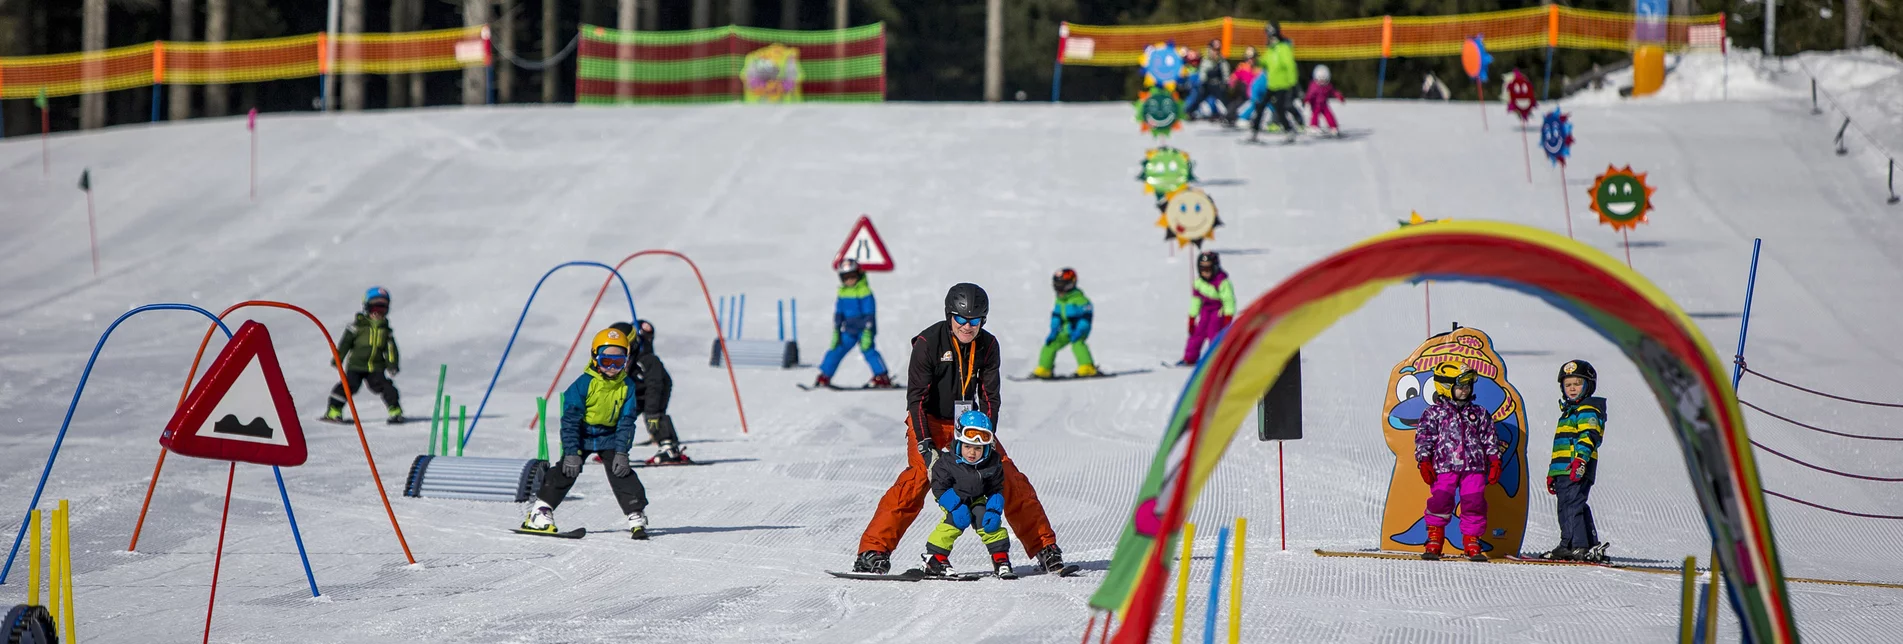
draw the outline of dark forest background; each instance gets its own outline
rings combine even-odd
[[[1506,0],[1004,0],[1004,96],[1011,101],[1021,90],[1030,101],[1049,100],[1058,23],[1105,24],[1170,23],[1231,16],[1299,22],[1383,15],[1443,15],[1535,6],[1543,3]],[[887,23],[887,99],[915,101],[974,101],[982,97],[985,0],[849,0],[848,24]],[[108,47],[171,38],[175,2],[191,2],[192,33],[203,39],[207,7],[213,4],[230,13],[230,40],[319,32],[325,27],[327,0],[106,0]],[[1897,52],[1903,35],[1903,0],[1788,0],[1778,5],[1778,54],[1869,44]],[[641,27],[665,30],[690,28],[699,1],[709,23],[807,29],[831,28],[835,21],[833,0],[642,0],[655,3]],[[0,0],[0,56],[81,51],[83,0]],[[557,47],[567,43],[581,23],[616,25],[616,0],[496,0],[491,15],[512,12],[519,58],[540,59],[543,2],[557,2]],[[315,78],[236,85],[231,89],[231,112],[312,110],[320,87]],[[1384,96],[1418,97],[1425,73],[1436,73],[1461,97],[1472,98],[1474,89],[1459,70],[1457,57],[1390,60]],[[1138,80],[1134,69],[1071,66],[1063,70],[1063,101],[1128,100]],[[1673,0],[1674,13],[1729,13],[1729,36],[1736,45],[1755,48],[1762,43],[1763,5],[1757,0]],[[1629,59],[1623,52],[1560,51],[1555,57],[1554,84]],[[1329,62],[1338,86],[1351,98],[1376,95],[1376,60]],[[112,92],[108,102],[108,123],[148,121],[153,92],[149,88]],[[462,26],[463,0],[406,0],[420,4],[420,21],[404,30]],[[425,74],[425,105],[460,103],[461,73]],[[37,115],[28,100],[5,100],[6,135],[37,132]],[[517,70],[508,92],[513,102],[541,102],[541,72]],[[362,0],[364,32],[391,31],[391,0]],[[1537,79],[1544,63],[1544,51],[1496,53],[1497,69],[1524,68]],[[53,99],[54,129],[77,128],[78,97]],[[574,64],[570,60],[545,73],[556,74],[557,101],[572,101]],[[1626,12],[1632,10],[1632,0],[1575,0],[1570,6]],[[366,107],[392,106],[383,79],[370,77]]]

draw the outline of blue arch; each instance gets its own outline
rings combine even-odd
[[[461,442],[460,447],[465,447],[472,438],[485,410],[486,406],[520,331],[535,298],[548,278],[561,269],[572,266],[595,266],[609,271],[615,279],[621,283],[630,308],[630,322],[639,319],[631,292],[625,279],[615,268],[599,262],[587,261],[571,261],[553,267],[540,278],[525,303],[517,322],[481,401],[477,412]]]
[[[32,511],[36,508],[61,448],[77,406],[97,359],[107,340],[120,324],[137,314],[157,310],[184,310],[198,313],[212,320],[229,340],[233,333],[219,317],[204,309],[189,304],[159,303],[141,306],[124,313],[112,322],[99,338],[86,365],[56,437],[54,445],[37,484],[25,516],[10,549],[5,565],[0,567],[0,584],[4,584],[15,560],[19,546],[28,527]],[[273,471],[313,597],[320,595],[296,521],[280,469],[273,465]]]

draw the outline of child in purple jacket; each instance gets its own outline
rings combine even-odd
[[[1487,516],[1486,487],[1497,482],[1501,472],[1501,446],[1494,429],[1490,413],[1475,403],[1473,389],[1478,377],[1474,371],[1456,362],[1446,362],[1435,368],[1433,375],[1436,398],[1420,418],[1415,437],[1416,457],[1422,477],[1431,489],[1424,516],[1429,538],[1422,559],[1440,560],[1445,531],[1456,506],[1456,491],[1460,507],[1464,554],[1473,561],[1485,561],[1479,536],[1485,533]]]
[[[1194,291],[1189,312],[1188,327],[1189,336],[1184,355],[1178,366],[1193,366],[1199,362],[1205,343],[1213,344],[1214,339],[1227,327],[1235,314],[1236,308],[1233,285],[1221,267],[1218,253],[1214,251],[1203,251],[1198,257],[1197,276],[1191,285]]]
[[[1318,129],[1320,120],[1324,118],[1328,121],[1328,133],[1333,136],[1340,136],[1337,120],[1328,104],[1329,99],[1345,102],[1345,97],[1330,83],[1330,72],[1326,65],[1317,64],[1313,71],[1313,80],[1304,97],[1304,102],[1309,106],[1311,114],[1310,129]]]

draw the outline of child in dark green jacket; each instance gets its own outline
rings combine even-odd
[[[405,422],[400,404],[398,392],[391,379],[399,373],[399,353],[392,329],[387,319],[390,303],[390,293],[381,287],[372,287],[365,293],[363,309],[342,335],[338,348],[345,361],[345,378],[352,396],[367,382],[370,390],[380,396],[388,410],[388,422],[393,424]],[[346,403],[345,383],[339,383],[332,390],[324,420],[343,423],[342,410]]]

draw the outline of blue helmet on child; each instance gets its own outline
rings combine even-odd
[[[374,301],[381,300],[386,308],[389,304],[391,299],[390,294],[387,290],[380,286],[372,286],[364,293],[363,304],[367,310]]]
[[[995,442],[995,433],[989,417],[982,412],[975,410],[963,412],[958,418],[956,440],[963,444],[983,446],[985,455],[979,459],[981,461],[989,457],[991,447]],[[958,458],[959,462],[968,463],[974,462],[964,458],[961,448]]]

